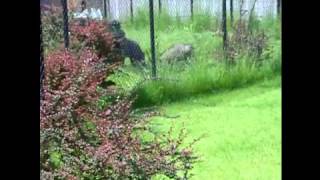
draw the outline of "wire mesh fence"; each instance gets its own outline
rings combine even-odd
[[[122,103],[123,95],[126,100],[133,100],[134,108],[156,106],[184,99],[197,103],[190,97],[201,94],[214,94],[239,88],[276,76],[278,85],[278,77],[281,73],[281,21],[279,0],[79,0],[41,0],[40,32],[40,62],[41,144],[41,175],[42,179],[108,179],[112,177],[116,179],[152,179],[151,175],[163,175],[177,179],[190,179],[186,177],[191,166],[189,154],[193,149],[188,148],[178,158],[187,161],[170,164],[164,161],[149,168],[155,162],[159,161],[159,154],[141,155],[137,145],[144,144],[135,140],[123,155],[123,148],[113,157],[109,158],[110,150],[119,145],[107,142],[118,137],[120,130],[130,129],[124,132],[127,136],[122,140],[131,139],[131,131],[135,126],[126,124],[116,127],[104,120],[128,122],[129,115],[140,115],[133,120],[139,120],[142,113],[130,113],[131,103]],[[164,154],[173,153],[173,158],[177,157],[176,148],[165,148],[165,151],[155,151]],[[182,166],[188,169],[186,173],[175,171]],[[60,144],[60,137],[72,141]],[[136,156],[147,157],[146,161],[137,160]],[[51,137],[56,138],[58,143],[51,143]],[[128,116],[118,118],[115,114],[124,114]],[[182,178],[175,174],[185,174]],[[116,109],[128,109],[121,112]],[[146,153],[144,146],[141,153]],[[133,155],[126,153],[133,150]],[[76,153],[71,150],[75,147]]]
[[[188,17],[192,16],[191,15],[192,10],[194,13],[205,12],[211,15],[217,15],[221,16],[222,5],[221,0],[154,0],[154,9],[155,13],[159,13],[161,10],[167,12],[171,16]],[[134,17],[138,11],[145,10],[149,8],[149,0],[86,0],[87,8],[89,9],[93,8],[98,9],[103,13],[105,8],[110,19],[124,19]],[[268,15],[276,15],[277,11],[277,0],[257,0],[254,11],[260,17]],[[240,3],[243,2],[243,10],[249,11],[255,1],[256,0],[234,0],[233,4],[235,15],[240,9]],[[68,5],[69,11],[75,12],[80,10],[81,0],[68,0]],[[61,7],[61,0],[41,0],[41,5],[52,5],[57,7]],[[230,8],[230,3],[227,3],[227,11],[229,14]]]
[[[221,0],[153,0],[154,10],[156,16],[162,12],[164,12],[172,17],[179,17],[181,20],[188,19],[195,14],[204,14],[216,17],[221,21],[222,19],[222,5]],[[143,12],[148,13],[149,5],[149,0],[85,0],[87,12],[99,17],[102,18],[102,16],[110,20],[115,19],[124,22],[129,20],[134,21],[137,16]],[[279,2],[278,0],[229,0],[227,4],[226,3],[227,14],[230,14],[230,5],[233,1],[232,15],[236,18],[240,16],[241,12],[243,12],[243,18],[248,18],[249,13],[254,3],[255,5],[253,11],[257,17],[270,16],[276,16]],[[67,0],[69,18],[73,18],[83,11],[81,6],[82,0]],[[54,10],[62,12],[63,7],[61,0],[40,0],[43,10]]]
[[[222,0],[65,0],[41,0],[41,6],[44,16],[61,16],[60,20],[57,18],[52,20],[52,26],[56,27],[50,29],[58,32],[51,32],[44,26],[42,31],[46,31],[43,36],[43,42],[44,46],[51,46],[51,42],[50,39],[55,38],[57,42],[64,42],[67,47],[68,44],[68,20],[64,18],[73,19],[84,15],[96,19],[106,21],[118,20],[121,24],[125,24],[141,21],[145,27],[149,27],[139,31],[131,28],[131,32],[126,32],[126,26],[122,26],[124,32],[127,38],[135,44],[130,47],[138,46],[144,54],[143,54],[150,63],[153,56],[157,58],[161,53],[157,47],[159,34],[151,35],[153,33],[149,31],[150,26],[150,12],[150,1],[152,1],[153,5],[155,26],[154,29],[156,31],[160,28],[157,23],[159,15],[164,14],[173,18],[178,18],[181,20],[189,20],[195,15],[203,15],[211,17],[213,22],[215,19],[216,27],[222,28],[221,23],[223,19],[222,16]],[[270,16],[276,16],[278,11],[279,1],[275,0],[227,0],[226,6],[228,20],[232,10],[232,16],[235,20],[240,17],[245,18],[249,18],[250,11],[253,11],[257,17]],[[154,47],[157,55],[155,55],[151,52]],[[64,1],[68,7],[62,6]],[[155,70],[152,70],[153,74],[155,74]],[[144,14],[145,19],[141,18]],[[152,67],[157,68],[154,64]],[[230,6],[232,1],[232,9]],[[149,39],[153,37],[154,39]]]
[[[205,12],[211,15],[220,15],[222,8],[221,4],[221,0],[154,0],[154,7],[155,13],[159,13],[161,10],[167,12],[171,16],[190,17],[193,11],[194,13]],[[110,6],[110,19],[121,19],[130,18],[131,14],[136,15],[139,10],[144,10],[148,9],[148,0],[109,0]],[[268,15],[276,15],[277,5],[277,0],[257,0],[254,12],[260,17]],[[243,8],[245,10],[249,10],[252,6],[255,0],[247,0],[242,2],[244,3]],[[240,1],[234,1],[234,11],[239,13],[240,5]],[[227,10],[230,11],[230,3],[227,3]],[[131,3],[132,5],[132,12],[130,11]]]

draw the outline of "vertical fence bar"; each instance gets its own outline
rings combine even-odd
[[[41,13],[41,9],[40,12],[40,100],[42,97],[42,84],[44,77],[44,58],[43,53],[42,32],[42,26]]]
[[[280,17],[282,16],[280,16],[281,14],[281,0],[277,0],[277,16]]]
[[[68,13],[67,0],[61,0],[61,2],[63,10],[63,24],[64,36],[64,40],[65,48],[68,48],[69,46],[69,34],[68,19]]]
[[[227,46],[227,24],[226,9],[226,0],[222,0],[222,24],[223,40],[223,49],[226,50]]]
[[[149,0],[149,10],[150,26],[150,33],[151,47],[152,69],[152,77],[155,78],[156,78],[156,61],[155,50],[155,46],[154,29],[154,11],[153,0]]]
[[[130,14],[131,22],[133,22],[133,4],[132,0],[130,0]]]
[[[87,7],[87,5],[86,0],[82,0],[81,3],[81,12],[83,12]]]
[[[234,20],[233,13],[233,0],[230,0],[230,20],[232,26]]]
[[[111,13],[110,4],[110,0],[107,0],[107,9],[108,17],[111,18]]]
[[[191,16],[192,21],[193,19],[193,0],[190,0],[190,6]]]
[[[242,18],[243,14],[244,16],[243,12],[244,0],[239,0],[239,21],[241,24]]]
[[[107,18],[107,4],[106,0],[103,0],[103,4],[104,14],[104,18],[108,19]]]
[[[161,0],[158,0],[159,9],[159,13],[161,13],[162,7],[162,5]]]

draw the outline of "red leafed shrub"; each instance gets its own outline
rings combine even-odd
[[[108,178],[115,179],[148,179],[157,174],[162,174],[175,179],[179,179],[178,172],[181,171],[185,172],[181,176],[189,176],[187,172],[192,168],[191,165],[195,159],[190,148],[181,148],[182,141],[184,137],[183,133],[176,139],[172,138],[170,134],[161,139],[157,138],[147,142],[142,142],[139,131],[147,128],[146,119],[141,117],[140,119],[133,118],[131,109],[132,101],[125,98],[117,101],[111,105],[103,109],[97,108],[97,101],[102,94],[97,91],[97,87],[103,80],[108,71],[94,52],[90,49],[86,49],[77,60],[77,56],[67,51],[58,51],[48,55],[45,61],[46,68],[45,73],[43,98],[41,101],[40,115],[41,173],[42,179],[74,179],[89,178],[104,179]]]
[[[124,62],[124,58],[121,54],[119,48],[118,42],[114,41],[111,33],[106,22],[94,20],[86,20],[84,25],[78,20],[74,20],[70,22],[71,40],[71,45],[70,49],[78,54],[79,52],[83,51],[83,48],[89,48],[95,51],[95,52],[99,58],[103,59],[104,62],[108,64],[108,66],[115,66],[114,68],[121,66]]]
[[[61,8],[60,8],[53,6],[42,5],[41,8],[41,18],[43,42],[42,44],[44,49],[46,53],[53,50],[63,43],[63,21],[62,12]]]
[[[186,133],[182,130],[178,138],[173,138],[170,133],[145,142],[140,135],[148,129],[146,115],[139,118],[132,116],[132,100],[124,97],[117,100],[106,107],[102,108],[98,106],[98,100],[105,95],[103,91],[98,90],[100,85],[116,66],[109,65],[105,66],[104,58],[118,57],[113,51],[110,42],[106,36],[110,36],[98,23],[87,27],[79,27],[77,39],[85,44],[80,51],[68,50],[59,50],[49,53],[45,59],[45,78],[43,82],[43,95],[40,108],[40,152],[41,180],[56,179],[78,180],[83,179],[150,179],[153,175],[161,174],[174,179],[186,179],[190,176],[189,171],[197,158],[193,155],[191,145],[183,148],[182,142]],[[84,36],[89,38],[80,39]],[[91,28],[92,32],[87,29]]]
[[[71,36],[73,39],[73,41],[79,42],[83,42],[85,47],[93,47],[97,52],[99,57],[103,56],[105,57],[109,55],[109,54],[112,50],[113,45],[113,41],[111,32],[109,32],[106,26],[106,24],[100,21],[92,20],[87,20],[85,25],[81,25],[78,21],[71,23],[71,27],[70,28],[71,32]]]

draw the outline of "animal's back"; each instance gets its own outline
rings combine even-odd
[[[121,47],[124,52],[124,55],[134,60],[141,61],[143,61],[145,59],[144,54],[137,42],[134,41],[126,38],[121,42]]]
[[[172,46],[161,55],[160,59],[165,61],[172,62],[174,60],[181,60],[185,59],[190,56],[191,56],[192,50],[192,46],[187,44],[177,44]]]

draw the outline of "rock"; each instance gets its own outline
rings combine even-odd
[[[169,63],[174,63],[172,62],[178,61],[187,60],[187,58],[191,57],[192,53],[193,53],[193,49],[192,45],[188,44],[178,44],[174,45],[163,53],[160,58],[160,60],[165,61]]]

